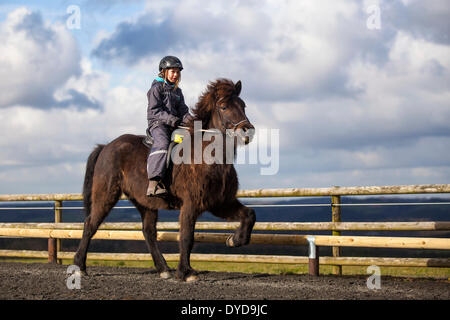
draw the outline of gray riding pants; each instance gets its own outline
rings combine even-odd
[[[163,178],[166,170],[166,164],[172,131],[171,128],[163,124],[160,124],[156,126],[150,127],[150,132],[154,140],[154,142],[148,156],[147,161],[147,168],[148,178],[151,179],[157,177]]]

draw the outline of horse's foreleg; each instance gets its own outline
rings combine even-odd
[[[243,245],[247,245],[250,241],[251,233],[256,220],[255,211],[251,208],[245,206],[236,200],[237,204],[234,208],[233,216],[232,214],[228,219],[235,219],[240,221],[240,225],[234,234],[227,238],[226,243],[227,247],[238,247]]]
[[[192,206],[188,204],[183,204],[180,211],[179,221],[180,225],[180,236],[179,241],[180,259],[178,267],[176,274],[178,279],[186,281],[197,281],[198,279],[196,271],[191,268],[190,263],[190,256],[191,252],[194,242],[194,237],[195,223],[198,215]]]

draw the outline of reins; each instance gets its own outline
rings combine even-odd
[[[228,119],[225,120],[232,125],[233,125],[233,132],[236,130],[237,126],[238,126],[243,123],[248,122],[249,124],[249,121],[247,117],[245,115],[245,119],[242,120],[236,123],[235,123]],[[226,123],[223,118],[220,112],[218,107],[216,108],[219,118],[221,121],[222,128],[223,128],[228,135],[228,128],[226,128],[225,123]],[[200,129],[193,132],[199,132],[217,133],[217,131],[216,130],[206,129]],[[178,126],[178,128],[182,129],[189,130],[189,127],[182,126]]]

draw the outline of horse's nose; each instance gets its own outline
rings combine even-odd
[[[255,133],[255,129],[253,125],[249,122],[242,127],[242,131],[244,132],[244,143],[246,144],[250,143],[253,139]]]
[[[255,127],[254,129],[254,126],[249,122],[245,124],[242,128],[243,131],[245,132],[250,131],[248,130],[254,131]]]

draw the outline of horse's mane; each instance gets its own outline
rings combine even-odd
[[[205,124],[210,120],[212,111],[216,108],[216,101],[219,99],[226,103],[233,95],[237,95],[235,85],[232,81],[228,79],[221,78],[213,82],[209,82],[209,83],[206,89],[199,98],[199,99],[192,111],[194,115],[195,119],[200,120]]]

